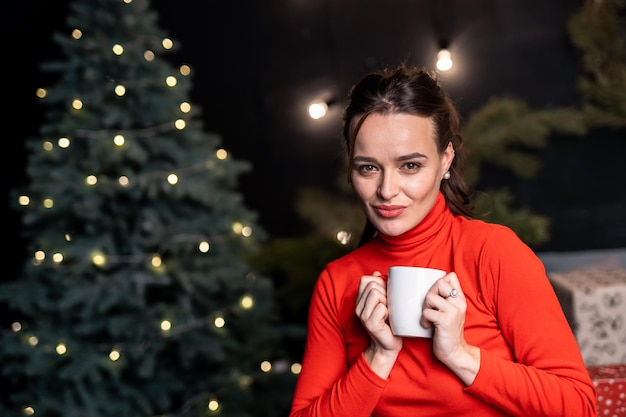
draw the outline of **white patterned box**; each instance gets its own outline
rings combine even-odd
[[[549,277],[569,323],[575,335],[585,362],[586,366],[622,363],[626,363],[626,269],[618,268],[606,270],[585,270],[549,273]]]

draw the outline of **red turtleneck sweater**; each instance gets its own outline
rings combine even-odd
[[[586,370],[578,347],[540,260],[511,230],[506,227],[452,215],[441,192],[433,209],[417,227],[401,236],[393,237],[381,235],[349,254],[328,264],[318,278],[310,304],[307,340],[302,366],[294,395],[290,417],[316,416],[320,417],[478,416],[588,417],[596,415],[594,387]],[[404,338],[402,349],[388,379],[379,378],[368,366],[362,354],[371,341],[354,312],[360,277],[378,271],[385,274],[391,265],[423,266],[456,272],[467,300],[465,340],[481,349],[481,361],[479,373],[471,385],[466,386],[432,355],[432,339]]]

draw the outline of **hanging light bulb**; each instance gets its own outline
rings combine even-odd
[[[310,103],[308,107],[308,111],[309,117],[315,120],[321,119],[327,116],[329,110],[337,101],[336,97],[331,94],[325,94],[327,98],[317,99]]]
[[[309,105],[309,116],[313,119],[319,119],[325,116],[328,110],[328,105],[327,103],[323,101],[318,101],[320,102],[315,102]]]
[[[441,71],[447,71],[451,69],[453,64],[451,54],[448,48],[447,42],[441,42],[439,52],[438,50],[437,56],[436,67]]]

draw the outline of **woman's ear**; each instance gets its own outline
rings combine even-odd
[[[443,165],[445,168],[445,172],[449,171],[455,156],[455,151],[452,142],[450,141],[447,146],[445,150],[442,159]]]

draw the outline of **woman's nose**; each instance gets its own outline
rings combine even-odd
[[[385,173],[380,176],[380,182],[378,188],[378,195],[383,199],[388,201],[393,197],[398,194],[399,188],[398,179],[393,174],[389,173]]]

